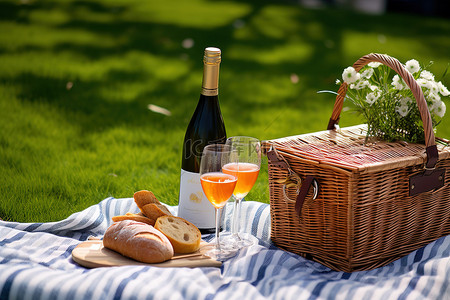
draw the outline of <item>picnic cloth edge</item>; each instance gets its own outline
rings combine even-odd
[[[444,237],[384,267],[369,271],[349,273],[337,272],[293,254],[279,249],[270,243],[270,214],[268,205],[250,201],[243,201],[241,225],[244,232],[250,232],[258,237],[260,243],[239,252],[237,256],[225,262],[221,269],[208,268],[164,270],[160,268],[135,266],[89,269],[78,266],[71,258],[72,249],[90,235],[101,236],[110,224],[112,216],[138,210],[131,198],[106,198],[99,203],[58,222],[40,223],[17,223],[0,221],[0,299],[155,299],[237,299],[244,295],[252,299],[444,299],[450,299],[450,236]],[[224,230],[230,229],[232,206],[228,206],[224,218]],[[178,207],[168,207],[175,214]]]

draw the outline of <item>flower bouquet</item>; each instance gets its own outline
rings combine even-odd
[[[358,72],[352,67],[347,67],[342,74],[342,79],[348,86],[346,98],[352,102],[356,109],[364,118],[368,126],[367,137],[373,136],[388,141],[400,140],[415,143],[424,141],[424,129],[417,104],[410,89],[399,75],[390,76],[391,68],[378,62],[371,62]],[[434,131],[445,114],[446,106],[441,97],[449,96],[450,92],[441,81],[436,81],[434,75],[419,64],[417,60],[413,59],[406,62],[404,66],[417,82],[421,88],[428,106]],[[342,84],[340,80],[336,80],[336,84]]]

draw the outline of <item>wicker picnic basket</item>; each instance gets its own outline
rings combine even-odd
[[[337,125],[347,89],[346,83],[341,84],[327,130],[319,132],[265,141],[262,147],[268,158],[271,218],[271,239],[277,246],[318,262],[335,270],[348,272],[373,269],[387,264],[443,236],[450,234],[450,184],[444,173],[450,169],[450,148],[445,145],[449,141],[435,138],[431,123],[431,118],[421,89],[413,78],[395,58],[378,54],[369,54],[359,59],[353,66],[358,71],[369,62],[379,62],[388,66],[399,74],[411,89],[416,99],[424,126],[425,136],[425,145],[402,142],[387,142],[373,139],[366,140],[366,125],[361,125],[339,129]]]

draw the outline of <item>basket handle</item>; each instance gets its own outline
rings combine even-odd
[[[391,68],[401,77],[411,90],[416,100],[420,114],[424,129],[427,158],[426,169],[433,169],[438,161],[438,151],[436,145],[434,132],[433,130],[431,117],[421,88],[410,73],[406,70],[398,60],[392,57],[383,54],[371,53],[360,58],[353,64],[353,68],[358,72],[367,64],[371,62],[379,62]],[[348,86],[347,82],[343,82],[338,90],[336,100],[333,109],[332,115],[329,121],[327,129],[332,131],[338,124],[343,107],[344,100]]]

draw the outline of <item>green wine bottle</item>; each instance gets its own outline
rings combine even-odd
[[[183,144],[181,170],[178,216],[184,218],[198,227],[203,234],[208,233],[213,233],[215,230],[215,211],[213,206],[208,200],[203,192],[200,181],[199,169],[202,152],[204,147],[209,144],[226,143],[226,133],[224,123],[220,109],[218,97],[218,90],[219,68],[221,60],[221,50],[213,47],[209,47],[205,49],[203,61],[204,65],[202,87],[201,94],[196,108],[187,128]]]

